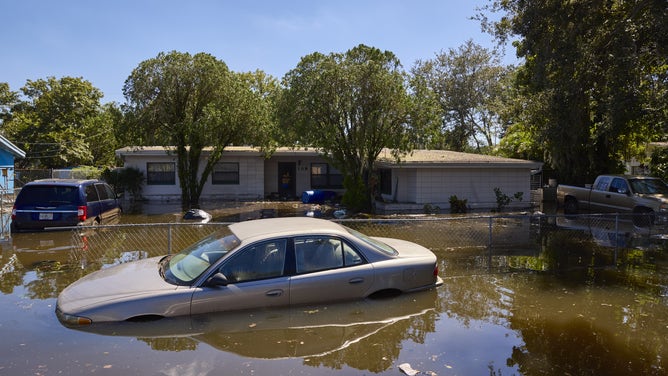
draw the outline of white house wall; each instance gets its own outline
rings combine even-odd
[[[513,200],[509,207],[527,206],[530,198],[530,170],[514,168],[427,168],[405,169],[398,168],[392,171],[393,194],[397,201],[422,205],[427,204],[437,205],[441,207],[449,207],[449,198],[454,195],[461,200],[466,199],[471,208],[494,208],[497,204],[493,187],[499,187],[501,192],[511,197],[517,192],[523,192],[523,202]]]
[[[203,189],[201,199],[252,200],[264,198],[264,159],[256,156],[242,157],[230,156],[222,158],[222,162],[234,162],[239,163],[239,184],[231,185],[211,184],[211,177],[208,178]],[[177,172],[175,184],[171,185],[154,185],[144,184],[142,191],[142,196],[149,199],[166,201],[171,200],[180,200],[181,196],[180,182]],[[176,162],[176,157],[171,155],[151,155],[126,155],[124,167],[132,167],[137,169],[147,176],[147,162]],[[199,167],[201,172],[204,168],[205,164],[203,160]]]

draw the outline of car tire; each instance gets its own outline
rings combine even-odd
[[[646,208],[639,209],[635,209],[633,213],[633,223],[636,227],[640,227],[644,228],[653,226],[655,219],[654,211],[650,209]]]
[[[567,197],[565,200],[564,205],[564,214],[567,215],[577,215],[578,213],[578,204],[576,199],[571,197]]]

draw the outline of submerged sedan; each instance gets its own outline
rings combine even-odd
[[[296,217],[265,219],[236,223],[229,226],[228,230],[208,236],[177,254],[136,261],[93,272],[65,288],[58,297],[56,314],[64,325],[87,325],[95,322],[152,320],[167,317],[226,311],[321,303],[364,298],[379,294],[418,291],[428,289],[444,283],[438,275],[437,258],[430,250],[417,244],[397,239],[370,237],[336,223],[322,219]]]

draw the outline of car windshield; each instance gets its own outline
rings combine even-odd
[[[175,255],[163,259],[161,266],[161,274],[166,282],[178,285],[190,285],[204,272],[219,259],[239,245],[240,241],[235,235],[229,234],[229,230],[224,232],[218,232],[204,238]]]
[[[668,187],[662,180],[656,179],[629,179],[629,182],[634,192],[640,194],[664,194],[668,195]]]
[[[362,233],[347,227],[343,226],[349,233],[384,253],[395,257],[399,253],[395,249],[381,241],[368,236]]]

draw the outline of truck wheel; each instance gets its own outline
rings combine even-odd
[[[574,215],[578,214],[578,206],[577,201],[575,198],[569,197],[565,199],[564,206],[564,214],[567,215]]]
[[[635,209],[633,213],[633,222],[635,226],[640,227],[650,227],[654,225],[655,218],[653,210],[646,208],[641,208],[639,209]]]

